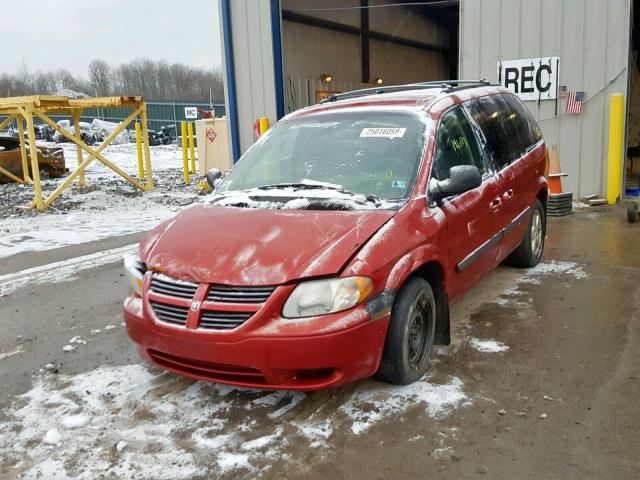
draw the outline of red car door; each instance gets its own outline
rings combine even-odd
[[[458,165],[475,165],[484,176],[481,186],[458,195],[443,199],[438,204],[446,219],[449,243],[448,243],[450,266],[448,291],[451,301],[461,295],[494,266],[497,256],[500,230],[496,218],[501,206],[498,180],[488,165],[471,123],[463,107],[458,106],[443,115],[438,129],[431,175],[431,179],[441,181],[449,178],[449,168]]]
[[[529,216],[529,208],[535,195],[532,194],[533,176],[529,173],[533,167],[532,160],[528,153],[520,116],[508,104],[502,95],[498,94],[479,98],[468,103],[467,107],[472,117],[479,127],[485,144],[490,155],[498,177],[498,197],[501,204],[500,214],[495,216],[500,232],[500,240],[496,263],[502,260],[521,243]]]
[[[511,160],[508,166],[504,167],[499,174],[500,189],[504,205],[505,225],[498,255],[499,261],[503,260],[521,243],[531,215],[531,208],[537,193],[535,178],[536,166],[544,154],[544,150],[536,147],[542,138],[539,132],[531,129],[527,116],[530,115],[526,108],[518,98],[512,95],[502,95],[509,108],[504,127],[508,136],[512,137],[511,146]]]

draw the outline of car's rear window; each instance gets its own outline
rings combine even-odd
[[[289,119],[278,123],[263,136],[240,160],[217,191],[223,192],[258,188],[274,184],[312,181],[331,183],[358,194],[372,194],[382,199],[390,200],[407,198],[411,193],[423,151],[426,125],[424,120],[416,114],[404,112],[359,112],[344,112],[317,114]]]

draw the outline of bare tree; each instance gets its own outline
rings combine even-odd
[[[109,96],[112,91],[112,85],[114,77],[111,67],[106,61],[100,59],[91,61],[88,66],[89,80],[93,91],[91,92],[97,96]]]
[[[222,75],[219,69],[210,69],[196,68],[179,63],[169,64],[165,61],[155,61],[145,57],[115,66],[99,59],[88,63],[88,79],[72,75],[68,70],[60,69],[55,71],[30,73],[25,64],[16,74],[0,73],[0,96],[15,96],[33,94],[52,94],[64,88],[96,96],[120,95],[139,95],[150,101],[187,101],[208,102],[210,97],[215,103],[222,102],[224,98]]]

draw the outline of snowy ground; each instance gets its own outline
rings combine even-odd
[[[0,258],[28,251],[39,251],[103,239],[114,236],[146,231],[174,215],[181,209],[197,200],[202,193],[195,185],[203,180],[193,178],[190,186],[185,185],[182,179],[182,150],[174,145],[151,147],[152,168],[156,189],[151,193],[142,192],[96,160],[87,170],[88,187],[83,188],[75,184],[64,192],[45,214],[18,208],[27,204],[34,198],[32,188],[16,184],[0,184],[0,245]],[[108,146],[104,156],[129,173],[137,176],[137,157],[135,144]],[[75,146],[63,143],[67,166],[72,170],[77,164]],[[53,191],[62,179],[43,180],[43,189],[45,194]]]
[[[44,374],[37,379],[34,388],[20,399],[13,415],[16,423],[7,425],[0,432],[0,445],[4,451],[13,450],[6,461],[14,465],[15,471],[26,472],[25,478],[95,478],[96,471],[121,478],[137,473],[142,478],[190,479],[196,475],[220,475],[235,471],[249,477],[266,471],[284,460],[296,446],[324,448],[335,431],[349,429],[353,435],[360,435],[391,417],[400,416],[409,409],[419,409],[433,417],[442,417],[468,402],[461,380],[454,377],[446,384],[430,383],[428,378],[404,388],[371,383],[349,395],[339,394],[340,402],[332,401],[332,393],[305,394],[290,392],[255,391],[193,381],[141,365],[119,367],[104,367],[76,376]],[[5,430],[19,427],[15,437]]]
[[[484,392],[475,393],[466,388],[464,377],[438,374],[438,364],[445,358],[455,357],[457,351],[478,350],[477,355],[509,355],[509,347],[499,340],[462,334],[449,349],[439,353],[428,376],[411,385],[394,387],[371,379],[336,390],[308,394],[282,391],[273,392],[236,388],[191,380],[144,365],[105,366],[76,375],[59,374],[57,364],[45,364],[34,377],[33,389],[16,399],[5,413],[7,420],[0,425],[0,452],[4,453],[4,470],[28,478],[65,478],[92,479],[101,474],[108,478],[186,479],[191,478],[255,478],[281,469],[285,463],[289,472],[304,471],[304,459],[312,450],[313,456],[330,461],[337,442],[349,444],[349,439],[380,431],[388,424],[404,420],[409,415],[423,415],[437,423],[457,410],[469,407],[476,401],[494,403]],[[496,299],[495,304],[523,306],[522,313],[531,307],[526,285],[539,285],[551,277],[568,282],[588,279],[582,265],[570,262],[548,261],[520,274]],[[107,332],[123,326],[113,324],[92,331],[85,337],[74,335],[62,349],[71,361]],[[441,431],[441,443],[430,455],[437,459],[454,456],[455,432]],[[77,268],[91,269],[96,259],[89,255],[87,261],[77,262]],[[78,271],[70,270],[67,274],[71,278]],[[19,356],[20,351],[4,353]]]

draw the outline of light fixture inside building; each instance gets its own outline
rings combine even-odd
[[[328,83],[332,81],[332,77],[331,74],[321,74],[320,78],[322,82],[324,82]]]
[[[383,83],[383,79],[379,77],[373,80],[373,83],[377,85],[382,85]]]

